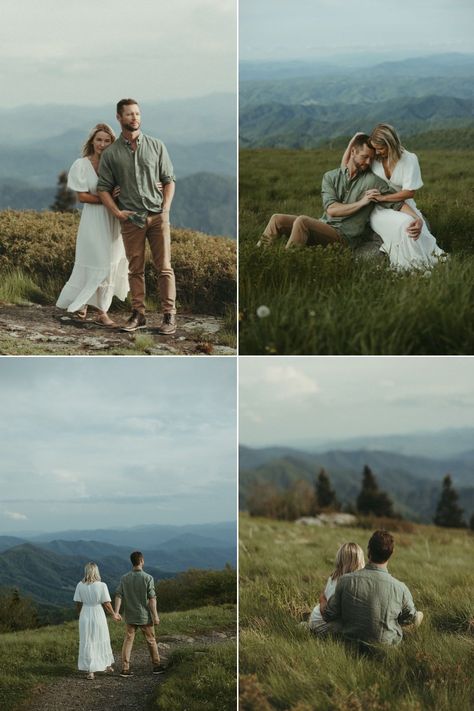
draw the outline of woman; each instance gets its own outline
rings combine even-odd
[[[113,672],[114,659],[111,647],[108,626],[104,609],[110,614],[115,621],[121,621],[121,616],[115,613],[111,604],[111,600],[107,586],[101,580],[98,566],[91,562],[85,565],[85,574],[83,580],[78,583],[74,596],[76,607],[80,613],[79,620],[79,633],[80,639],[78,665],[79,670],[87,672],[86,679],[94,679],[94,672],[100,671]]]
[[[365,565],[364,553],[360,546],[355,543],[350,542],[342,544],[336,554],[334,570],[328,579],[324,592],[320,597],[320,602],[313,608],[308,622],[308,626],[311,631],[318,635],[325,635],[334,627],[334,623],[325,622],[322,616],[322,612],[335,591],[338,580],[342,575],[362,569]]]
[[[407,215],[398,211],[375,207],[370,218],[371,228],[384,240],[381,250],[388,254],[391,266],[401,269],[428,268],[438,263],[439,259],[446,256],[437,244],[414,200],[416,190],[423,186],[419,164],[417,156],[404,148],[395,129],[387,124],[378,124],[371,133],[370,140],[377,156],[370,167],[376,175],[385,180],[395,192],[390,194],[374,196],[373,201],[379,203],[397,201],[403,201],[412,208],[422,221],[421,234],[416,238],[409,237],[406,232]],[[353,138],[342,161],[346,164]]]
[[[114,295],[124,301],[128,292],[128,266],[120,231],[120,222],[102,205],[96,191],[100,158],[104,149],[116,139],[112,129],[106,124],[100,123],[92,129],[82,150],[82,158],[77,159],[71,167],[68,177],[68,187],[77,192],[78,199],[83,205],[77,237],[74,268],[57,301],[57,306],[74,313],[82,320],[86,319],[88,305],[94,306],[99,312],[94,322],[111,328],[115,325],[107,313]]]

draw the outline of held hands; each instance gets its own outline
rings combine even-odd
[[[423,222],[420,218],[416,218],[409,224],[406,230],[408,236],[414,240],[418,239],[421,233]]]
[[[377,197],[381,195],[379,190],[375,188],[374,188],[367,190],[360,200],[361,206],[363,206],[367,205],[371,202],[375,202],[377,201]]]
[[[118,613],[113,612],[112,619],[117,622],[121,621],[122,619],[121,615]]]

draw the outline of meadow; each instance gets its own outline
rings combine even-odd
[[[416,605],[425,615],[422,627],[407,633],[399,647],[378,649],[371,654],[363,654],[335,639],[317,639],[299,624],[317,602],[331,572],[338,546],[345,541],[356,541],[365,551],[371,531],[358,528],[314,528],[242,515],[240,523],[240,711],[425,711],[470,711],[474,706],[474,680],[472,674],[474,655],[474,603],[472,598],[474,538],[473,532],[412,525],[405,530],[394,531],[396,546],[388,570],[409,586]]]
[[[62,287],[69,277],[74,261],[75,242],[80,214],[5,210],[0,212],[0,301],[13,303],[29,301],[41,304],[54,304]],[[236,241],[223,237],[213,237],[191,230],[174,228],[172,232],[172,255],[178,290],[177,298],[180,309],[195,313],[224,314],[234,309],[236,294]],[[149,305],[156,307],[156,296],[158,292],[157,276],[147,248],[147,257],[145,273]],[[123,304],[117,301],[111,310],[123,308]]]
[[[0,707],[4,711],[27,708],[33,693],[62,678],[73,678],[77,675],[78,621],[63,624],[18,632],[0,634],[0,665],[2,672],[0,679]],[[229,641],[214,647],[180,647],[171,653],[168,663],[169,670],[160,686],[153,708],[163,710],[192,708],[196,711],[234,711],[236,695],[236,642]],[[160,613],[161,622],[157,632],[158,642],[163,635],[204,635],[215,630],[223,630],[235,633],[236,615],[235,605],[207,606],[186,611]],[[123,624],[109,623],[111,642],[117,660],[122,645],[124,632]],[[145,644],[140,634],[135,641],[137,648]],[[193,698],[198,688],[196,706]],[[209,700],[205,706],[203,699]]]
[[[349,251],[337,247],[284,250],[284,240],[269,249],[258,248],[256,244],[273,212],[318,216],[322,214],[320,191],[322,175],[340,164],[341,150],[325,148],[308,150],[270,149],[242,150],[240,155],[239,268],[240,354],[400,355],[473,354],[474,348],[474,176],[471,168],[474,151],[419,150],[418,154],[425,186],[416,194],[417,204],[427,218],[440,246],[449,253],[449,260],[428,272],[399,273],[390,269],[382,256],[367,260],[355,259]],[[266,306],[266,316],[257,316],[259,306]]]

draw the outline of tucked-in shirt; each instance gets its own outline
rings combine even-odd
[[[122,597],[123,611],[123,616],[127,624],[145,625],[152,624],[152,619],[150,610],[148,604],[148,599],[156,597],[154,581],[152,576],[141,570],[132,570],[121,578],[119,585],[116,591],[116,595]]]
[[[102,153],[99,169],[98,191],[111,192],[115,186],[120,186],[120,194],[118,198],[118,204],[121,210],[128,210],[137,213],[129,219],[140,226],[144,226],[148,212],[157,213],[162,212],[163,193],[156,183],[167,184],[175,180],[173,167],[165,145],[158,139],[142,134],[138,136],[136,143],[136,151],[132,150],[130,143],[122,135]]]
[[[396,646],[402,639],[403,635],[401,627],[414,621],[416,614],[416,610],[411,593],[406,585],[392,576],[387,571],[369,563],[361,570],[341,576],[338,581],[335,592],[323,613],[323,617],[327,622],[340,621],[342,634],[347,638],[368,642],[376,642]]]
[[[347,168],[338,168],[324,174],[322,182],[322,201],[325,212],[320,219],[335,228],[347,241],[349,246],[353,247],[370,238],[371,234],[369,223],[370,214],[376,205],[385,208],[398,210],[403,206],[404,202],[384,202],[380,203],[370,202],[351,215],[338,217],[332,217],[327,214],[327,208],[334,203],[351,204],[357,202],[368,189],[376,188],[383,194],[388,194],[396,192],[386,182],[369,170],[357,174],[351,179]]]

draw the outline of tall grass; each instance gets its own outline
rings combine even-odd
[[[284,240],[275,247],[265,249],[257,248],[256,243],[271,215],[276,212],[320,216],[322,212],[320,193],[321,177],[326,170],[337,167],[341,152],[329,150],[294,151],[284,150],[256,150],[241,152],[240,177],[240,263],[240,352],[246,354],[468,354],[474,351],[474,206],[471,199],[474,183],[470,167],[472,153],[426,151],[420,155],[426,186],[417,195],[417,204],[427,216],[440,245],[450,253],[449,261],[436,267],[432,272],[396,273],[382,259],[356,260],[350,252],[337,247],[327,249],[310,247],[299,250],[283,250]],[[256,311],[260,305],[267,306],[271,314],[259,318]]]
[[[76,622],[13,633],[0,634],[0,704],[1,711],[12,711],[20,703],[25,703],[36,687],[41,684],[52,683],[54,679],[75,674],[77,667],[78,637],[78,626]],[[205,634],[214,630],[234,630],[236,623],[235,606],[228,605],[216,607],[204,607],[186,611],[160,614],[161,623],[157,630],[158,642],[161,635],[192,634]],[[124,633],[124,625],[109,622],[112,647],[118,661]],[[135,644],[144,645],[141,634],[136,640]]]
[[[240,639],[241,711],[291,710],[410,711],[426,709],[467,711],[474,707],[474,681],[471,676],[474,652],[472,587],[474,583],[474,573],[470,562],[474,551],[474,537],[467,531],[442,530],[426,526],[416,527],[416,533],[396,533],[396,550],[389,567],[392,574],[405,582],[411,590],[416,604],[425,614],[423,626],[407,635],[400,646],[377,651],[367,656],[335,639],[317,639],[298,624],[317,601],[331,571],[336,550],[343,541],[353,540],[366,549],[369,533],[360,529],[311,529],[293,524],[256,519],[241,518],[240,591]]]

